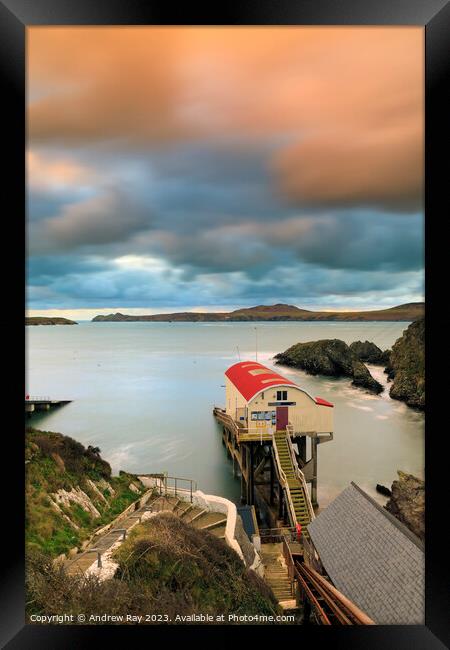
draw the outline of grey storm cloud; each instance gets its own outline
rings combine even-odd
[[[109,188],[102,191],[96,196],[78,202],[65,205],[56,216],[45,218],[31,224],[31,230],[29,239],[31,252],[40,253],[63,250],[72,250],[84,246],[99,246],[125,240],[134,233],[149,227],[151,223],[151,216],[147,207],[134,200],[125,193],[115,188]]]
[[[423,226],[421,217],[417,215],[407,217],[381,214],[369,215],[351,213],[305,216],[268,221],[250,220],[240,223],[196,228],[195,221],[190,222],[190,232],[171,230],[140,234],[134,239],[135,253],[144,254],[148,249],[159,252],[170,264],[196,270],[200,272],[221,272],[244,271],[253,276],[264,274],[268,268],[288,262],[303,262],[328,269],[371,270],[383,269],[391,271],[417,270],[423,268]]]

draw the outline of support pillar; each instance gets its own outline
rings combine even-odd
[[[307,462],[307,458],[306,456],[307,452],[306,445],[306,436],[303,436],[298,439],[298,448],[300,459],[305,463]]]
[[[270,505],[274,505],[274,466],[273,459],[272,455],[270,455]]]
[[[246,450],[247,484],[247,505],[254,505],[254,453],[253,446],[250,442]]]
[[[244,473],[242,470],[241,475],[241,494],[240,499],[242,504],[246,504],[247,496],[247,491],[245,478]]]

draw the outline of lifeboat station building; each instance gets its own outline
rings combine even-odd
[[[271,434],[276,431],[286,430],[290,435],[329,434],[333,432],[333,404],[318,397],[314,397],[292,381],[259,363],[247,361],[235,364],[225,371],[226,413],[232,417],[240,427],[245,428],[249,433],[262,434]]]
[[[255,361],[242,361],[231,366],[225,372],[225,407],[214,407],[214,415],[223,428],[223,441],[232,460],[234,470],[239,469],[241,477],[241,501],[253,505],[255,497],[255,488],[260,494],[265,493],[271,506],[278,501],[279,509],[278,518],[294,523],[310,520],[314,517],[312,506],[317,507],[317,448],[320,443],[333,439],[333,404],[319,397],[315,397],[293,381]],[[310,491],[305,485],[310,483]]]

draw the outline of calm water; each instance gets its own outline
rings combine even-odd
[[[171,475],[195,478],[203,491],[222,495],[237,501],[239,496],[239,481],[233,477],[212,412],[213,405],[224,405],[223,373],[227,367],[238,360],[237,345],[242,359],[255,359],[255,340],[257,335],[259,361],[272,366],[272,356],[296,342],[336,337],[347,342],[368,339],[383,348],[390,347],[406,327],[408,323],[258,323],[256,333],[253,325],[246,323],[86,323],[77,326],[27,327],[28,355],[27,387],[30,394],[72,399],[72,403],[48,414],[35,416],[29,421],[33,426],[70,435],[84,444],[98,445],[116,473],[120,469],[136,472],[168,471]],[[424,416],[389,398],[387,391],[376,397],[352,387],[349,380],[313,377],[299,371],[278,367],[278,371],[294,380],[311,393],[335,403],[335,440],[319,446],[319,502],[323,507],[353,480],[373,495],[376,483],[391,484],[398,469],[424,477]],[[386,384],[382,368],[370,367],[375,377]]]

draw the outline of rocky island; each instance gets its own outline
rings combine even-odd
[[[91,321],[96,322],[196,322],[220,322],[227,321],[231,322],[254,321],[386,321],[412,321],[424,315],[425,303],[409,303],[382,310],[346,312],[320,311],[313,311],[286,304],[266,305],[238,309],[230,312],[183,312],[147,315],[130,315],[119,313],[95,316]]]
[[[354,386],[361,387],[378,394],[383,391],[383,386],[373,378],[368,369],[344,341],[337,339],[326,339],[317,341],[295,344],[283,352],[275,355],[276,363],[304,370],[308,373],[315,375],[319,374],[336,377],[350,377]]]
[[[408,406],[422,410],[425,408],[425,322],[423,318],[410,324],[401,337],[393,345],[389,361],[385,370],[389,379],[394,380],[389,394],[392,399],[404,401]]]
[[[73,325],[78,324],[77,322],[66,318],[60,317],[47,317],[38,316],[34,317],[25,317],[25,325],[31,325],[35,326],[40,325]]]
[[[385,366],[389,363],[390,357],[390,350],[386,350],[382,351],[379,347],[372,342],[367,341],[356,341],[350,344],[349,349],[357,356],[360,361],[372,364]]]

